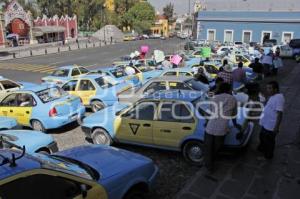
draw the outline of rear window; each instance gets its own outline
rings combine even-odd
[[[21,86],[13,82],[8,80],[3,80],[5,81],[1,81],[0,84],[2,84],[2,85],[5,90],[10,89],[17,88],[18,86],[18,88]]]
[[[102,88],[109,88],[117,84],[117,81],[116,81],[112,78],[108,76],[104,76],[106,77],[102,77],[95,79],[96,83]]]
[[[69,69],[60,69],[62,70],[57,70],[52,73],[52,76],[63,77],[67,77],[69,73]]]
[[[36,92],[36,94],[40,99],[43,103],[47,103],[53,101],[62,97],[68,95],[67,92],[66,92],[62,89],[58,87],[51,87],[53,88],[49,88],[38,92]]]

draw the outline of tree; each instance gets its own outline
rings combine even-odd
[[[129,9],[127,13],[126,12],[122,18],[122,20],[123,24],[127,24],[131,26],[133,29],[139,33],[143,33],[145,31],[149,30],[153,23],[155,19],[155,11],[152,5],[151,5],[147,2],[138,2],[140,3],[136,3],[133,7]]]
[[[170,3],[166,5],[163,9],[163,14],[169,21],[173,18],[174,10],[174,4]]]

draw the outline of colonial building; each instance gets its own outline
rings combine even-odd
[[[299,0],[263,0],[265,1],[257,0],[226,0],[226,4],[223,0],[211,0],[204,3],[203,9],[199,11],[196,20],[196,27],[197,25],[196,33],[197,39],[216,40],[223,42],[227,42],[242,41],[246,43],[255,42],[263,43],[264,40],[269,39],[273,39],[277,40],[277,43],[287,43],[294,38],[300,38],[300,5]]]
[[[0,46],[10,46],[15,43],[21,45],[31,43],[43,43],[59,41],[64,41],[73,38],[77,38],[78,32],[77,20],[76,16],[72,17],[66,16],[59,17],[55,16],[51,18],[47,18],[46,16],[33,20],[30,12],[26,12],[20,4],[15,0],[13,0],[6,8],[2,14],[2,16],[0,12]]]
[[[165,37],[169,37],[169,24],[167,18],[164,16],[159,15],[155,17],[157,18],[156,19],[154,24],[151,28],[152,35],[153,34],[157,34],[161,35]]]

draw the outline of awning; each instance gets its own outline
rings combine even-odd
[[[61,26],[36,26],[32,28],[33,34],[36,36],[42,36],[43,34],[52,33],[58,33],[63,32],[65,31],[65,27]]]

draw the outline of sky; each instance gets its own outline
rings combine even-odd
[[[163,7],[169,3],[173,3],[175,8],[175,13],[179,14],[183,14],[188,13],[189,7],[189,0],[148,0],[148,2],[149,2],[155,7],[158,12],[159,10],[161,14],[162,12]],[[191,4],[191,12],[193,11],[193,7],[195,0],[190,0]]]

